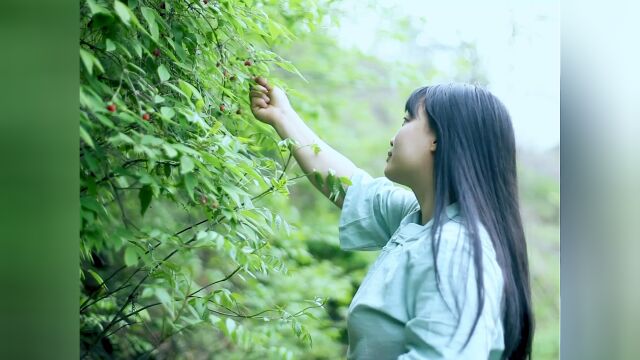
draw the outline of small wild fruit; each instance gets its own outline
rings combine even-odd
[[[245,60],[244,65],[246,66],[250,66],[252,65],[252,61],[248,59],[249,60]]]
[[[146,121],[149,121],[150,119],[150,115],[148,113],[144,113],[142,116],[142,119]]]
[[[237,109],[236,114],[240,115],[242,113],[241,109]]]
[[[161,54],[161,52],[159,48],[155,48],[153,51],[153,55],[156,57],[159,57]]]
[[[234,75],[232,75],[230,78],[231,81],[234,81],[238,78]]]
[[[202,203],[203,205],[207,203],[207,199],[206,196],[202,195],[200,198],[201,205]]]
[[[223,112],[225,111],[225,106],[226,105],[222,104],[219,106],[220,111]]]
[[[117,109],[115,104],[110,104],[106,107],[109,112],[115,112],[116,110]]]

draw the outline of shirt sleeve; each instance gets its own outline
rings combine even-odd
[[[412,259],[408,263],[408,310],[411,314],[411,319],[405,324],[405,333],[407,341],[407,352],[398,357],[398,360],[439,359],[490,359],[495,358],[494,340],[503,333],[499,310],[502,291],[501,275],[498,274],[499,268],[496,263],[488,261],[491,257],[483,253],[485,300],[478,322],[465,348],[465,343],[473,326],[479,305],[473,260],[468,244],[464,243],[461,237],[446,236],[443,230],[438,257],[438,270],[440,274],[441,293],[437,290],[431,250],[407,255]]]
[[[339,223],[339,237],[341,250],[376,250],[382,248],[399,227],[401,220],[419,205],[413,192],[396,185],[385,177],[373,178],[364,170],[357,168],[355,172],[350,179],[352,183],[347,189],[343,203]]]

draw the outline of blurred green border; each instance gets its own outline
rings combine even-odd
[[[0,171],[3,212],[2,217],[2,245],[0,249],[1,302],[2,333],[0,333],[0,359],[71,359],[79,357],[78,324],[79,275],[78,270],[78,125],[78,33],[79,1],[27,1],[5,0],[0,5],[1,83],[0,110],[0,128],[3,165]]]

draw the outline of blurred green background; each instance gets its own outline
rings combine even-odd
[[[484,59],[473,42],[454,39],[444,48],[435,38],[416,46],[416,40],[426,25],[431,23],[429,6],[437,12],[439,4],[423,4],[427,14],[421,22],[394,10],[394,2],[370,2],[365,4],[346,1],[335,6],[326,29],[305,34],[288,47],[278,50],[286,58],[291,59],[309,82],[305,83],[291,74],[282,73],[294,106],[321,138],[375,177],[382,176],[389,140],[401,124],[406,99],[413,89],[424,85],[453,81],[478,83],[492,90],[511,86],[490,81],[492,77],[500,81],[505,76],[519,74],[508,67],[490,70],[499,74],[489,74],[484,64],[493,59]],[[546,89],[528,89],[521,92],[539,93],[552,100],[545,103],[525,103],[526,109],[513,107],[522,105],[514,99],[511,104],[496,91],[511,112],[517,137],[521,208],[529,250],[536,329],[533,356],[538,359],[559,359],[560,282],[559,192],[560,164],[558,117],[556,80],[554,70],[542,75],[549,81]],[[301,276],[299,283],[306,283],[317,277],[324,278],[324,283],[335,287],[334,296],[339,305],[337,323],[341,336],[332,340],[339,341],[343,347],[336,350],[328,339],[314,346],[313,352],[320,358],[338,356],[345,351],[344,314],[350,298],[377,252],[348,253],[340,251],[337,244],[337,224],[340,212],[309,184],[303,182],[291,192],[292,207],[286,217],[294,224],[309,229],[312,236],[301,239],[314,260],[295,276]],[[518,17],[511,18],[513,31],[507,41],[511,43],[513,53],[495,53],[490,55],[518,59],[521,43],[528,43],[546,33],[555,42],[553,31],[556,24],[549,19],[557,15],[552,5],[535,11],[519,9],[537,21],[518,23]],[[354,22],[365,23],[359,10],[367,11],[383,21],[372,36],[370,52],[360,51],[358,34],[343,34],[353,29]],[[525,68],[529,62],[555,62],[553,51],[546,51],[515,67]],[[317,262],[331,262],[333,280],[321,271],[310,271]],[[527,82],[530,77],[509,79],[523,88],[536,86]],[[437,31],[458,33],[455,22],[449,21],[451,28]],[[537,77],[533,83],[540,82],[542,68],[527,75]],[[521,132],[534,127],[536,137],[526,137]],[[313,334],[315,339],[323,339],[327,336],[319,331]],[[528,117],[516,118],[520,113],[527,113]],[[443,58],[451,61],[443,66]],[[548,114],[552,115],[550,119],[541,119]],[[345,46],[350,40],[355,46]],[[397,54],[413,54],[402,57]]]

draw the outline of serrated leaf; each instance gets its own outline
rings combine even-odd
[[[169,72],[166,67],[162,64],[157,68],[157,70],[158,74],[161,81],[164,82],[170,79],[171,76]]]
[[[140,207],[140,212],[141,216],[144,216],[151,202],[153,195],[153,191],[150,185],[145,185],[140,189],[139,193]]]

